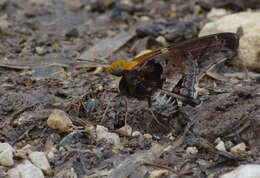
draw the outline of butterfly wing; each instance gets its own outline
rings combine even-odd
[[[239,43],[239,39],[237,35],[233,33],[221,33],[197,38],[183,42],[161,49],[160,53],[150,57],[136,65],[132,70],[136,72],[144,82],[147,87],[156,88],[160,88],[164,90],[170,91],[187,97],[196,98],[195,86],[198,82],[205,74],[209,70],[215,66],[215,65],[235,56],[237,54],[237,50]]]

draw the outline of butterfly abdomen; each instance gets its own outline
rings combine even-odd
[[[152,105],[155,110],[156,111],[162,115],[168,117],[174,113],[178,111],[178,107],[176,99],[173,97],[159,91],[156,92],[155,91],[151,97]]]

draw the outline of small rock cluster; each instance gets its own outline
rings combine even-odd
[[[7,170],[7,175],[11,178],[23,177],[30,178],[36,177],[41,178],[45,178],[44,174],[51,176],[53,175],[53,172],[51,168],[48,160],[44,152],[35,151],[31,151],[29,147],[25,146],[24,148],[17,150],[7,143],[0,143],[0,165],[5,167]]]

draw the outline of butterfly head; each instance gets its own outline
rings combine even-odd
[[[110,73],[113,75],[117,76],[121,76],[126,72],[124,71],[129,71],[139,62],[133,61],[122,60],[118,60],[114,62],[113,62],[110,67]]]

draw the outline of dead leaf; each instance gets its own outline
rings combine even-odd
[[[121,32],[117,35],[111,38],[108,38],[101,40],[98,42],[92,47],[86,51],[82,53],[80,57],[78,57],[82,60],[102,59],[108,58],[110,56],[127,42],[135,36],[135,30],[131,30],[127,32],[123,31]]]

